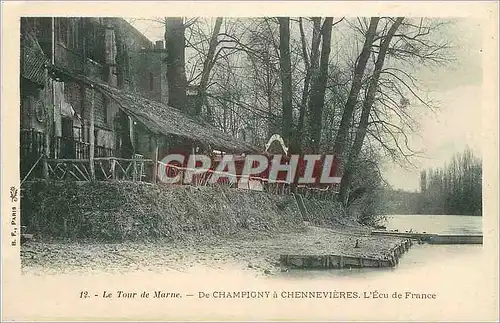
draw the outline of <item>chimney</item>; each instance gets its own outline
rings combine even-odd
[[[117,50],[116,45],[115,34],[114,30],[112,26],[106,26],[105,31],[105,63],[111,65],[115,65],[116,63],[115,59]]]
[[[117,52],[116,44],[116,40],[114,28],[110,25],[107,25],[105,29],[105,61],[107,68],[107,81],[112,85],[117,85],[116,72],[116,60],[115,60]]]
[[[156,41],[155,45],[155,49],[157,50],[161,50],[165,49],[164,45],[164,41],[163,40],[160,40]]]

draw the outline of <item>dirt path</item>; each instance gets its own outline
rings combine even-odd
[[[24,272],[39,274],[52,274],[72,272],[105,272],[116,273],[140,270],[163,271],[178,271],[183,272],[194,266],[203,266],[222,268],[226,265],[235,265],[243,270],[253,270],[258,275],[269,275],[280,271],[279,260],[280,254],[331,254],[369,257],[378,259],[383,258],[390,249],[400,242],[400,239],[369,236],[366,230],[343,228],[339,230],[309,227],[305,231],[275,234],[271,236],[249,234],[228,238],[215,238],[186,241],[170,242],[159,241],[149,242],[99,243],[50,242],[31,241],[21,247],[21,257]],[[359,248],[354,248],[357,239],[359,243]]]

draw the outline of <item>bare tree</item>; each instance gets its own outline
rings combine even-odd
[[[414,150],[409,144],[409,133],[418,131],[418,123],[414,116],[418,105],[434,111],[438,107],[414,75],[414,70],[421,66],[432,66],[448,64],[454,60],[453,53],[449,50],[451,46],[449,41],[442,37],[440,32],[449,22],[435,19],[415,18],[405,18],[398,29],[385,55],[391,58],[385,65],[380,74],[378,87],[367,130],[368,140],[371,141],[393,161],[404,167],[413,166],[412,158],[420,156],[422,152]],[[376,37],[375,41],[380,41],[393,22],[385,17],[381,34]],[[372,47],[372,53],[374,57],[379,53],[381,44],[374,43]]]
[[[303,19],[299,17],[299,26],[301,42],[302,56],[305,67],[305,75],[299,110],[299,114],[294,145],[294,150],[301,150],[301,144],[303,139],[304,125],[307,105],[309,97],[309,90],[313,71],[317,70],[319,59],[319,47],[321,39],[321,18],[317,17],[312,17],[313,25],[313,31],[311,49],[310,55],[308,53],[307,44],[303,26]]]
[[[264,18],[255,22],[248,30],[248,45],[245,47],[252,47],[251,51],[245,50],[249,63],[249,67],[251,71],[250,75],[243,80],[252,83],[252,90],[255,94],[253,105],[266,110],[265,122],[266,126],[265,137],[269,138],[273,134],[283,130],[282,119],[283,113],[280,113],[282,102],[281,89],[279,85],[280,79],[280,64],[279,39],[275,39],[275,34],[276,28],[275,23],[276,19]]]
[[[352,166],[357,159],[361,150],[366,134],[371,110],[374,103],[379,84],[379,80],[384,64],[385,59],[391,40],[404,19],[403,17],[398,17],[391,26],[386,34],[381,41],[380,49],[379,49],[373,73],[371,77],[363,104],[362,112],[358,128],[357,127],[356,135],[352,149],[351,149],[345,171],[342,177],[339,194],[340,200],[344,203],[346,203],[348,196],[348,191],[353,177]]]
[[[350,127],[354,112],[354,109],[358,100],[359,93],[362,87],[362,82],[367,63],[369,59],[373,42],[375,37],[378,24],[380,18],[376,17],[372,17],[370,20],[370,24],[366,32],[364,45],[355,65],[354,75],[351,87],[347,101],[345,105],[340,125],[335,140],[334,153],[337,157],[342,159],[347,139],[347,135]]]
[[[325,93],[328,77],[328,69],[331,46],[331,36],[333,24],[333,17],[327,17],[324,21],[321,30],[322,43],[321,50],[321,56],[317,75],[313,78],[313,82],[311,88],[311,94],[308,107],[309,116],[308,120],[309,124],[310,139],[309,144],[310,149],[314,152],[318,152],[320,145],[321,134],[322,114],[325,97]]]
[[[291,141],[293,130],[292,101],[292,80],[291,69],[290,46],[290,21],[289,17],[278,17],[279,24],[280,48],[280,72],[282,88],[282,135],[287,146]]]
[[[218,43],[218,37],[221,27],[223,19],[222,17],[217,17],[210,40],[209,45],[208,53],[205,59],[201,76],[200,82],[197,89],[197,95],[195,103],[195,114],[198,115],[200,114],[206,97],[206,92],[211,70],[212,70],[216,62],[215,54]],[[211,109],[207,109],[207,113],[210,120],[212,115]]]

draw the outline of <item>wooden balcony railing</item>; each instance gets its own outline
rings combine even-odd
[[[34,129],[27,130],[21,130],[20,137],[20,153],[21,177],[27,174],[31,168],[44,152],[45,134]],[[52,159],[89,159],[90,144],[65,137],[56,137],[51,139],[50,145],[49,158]],[[114,150],[111,148],[95,145],[94,150],[94,157],[114,157]],[[38,177],[41,170],[39,164],[36,170],[34,170],[34,176]]]
[[[26,131],[21,131],[20,136],[20,171],[21,179],[25,178],[26,174],[31,174],[32,177],[42,177],[42,170],[41,163],[37,163],[40,157],[43,153],[45,137],[43,133],[32,130]]]
[[[113,180],[134,181],[140,181],[151,182],[153,173],[153,161],[145,159],[128,159],[113,157],[98,157],[94,159],[94,178],[99,181]],[[49,179],[56,180],[90,181],[92,177],[90,165],[90,160],[86,159],[49,159],[47,162]]]
[[[50,158],[86,159],[88,159],[90,150],[90,144],[84,142],[76,141],[72,138],[62,137],[57,137],[53,139],[53,143],[51,147],[51,151]],[[95,145],[94,150],[94,157],[111,157],[115,155],[113,149],[102,146]]]

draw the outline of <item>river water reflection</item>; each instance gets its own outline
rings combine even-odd
[[[410,319],[422,320],[431,319],[453,320],[457,319],[466,320],[490,317],[496,307],[496,279],[491,276],[496,275],[490,256],[486,254],[484,245],[443,245],[415,244],[400,260],[399,264],[394,268],[371,268],[332,270],[292,270],[274,278],[283,285],[310,289],[319,288],[326,290],[333,288],[348,290],[357,290],[362,293],[375,291],[392,295],[395,291],[400,292],[434,293],[438,296],[436,301],[423,300],[395,301],[390,299],[386,301],[372,300],[363,303],[363,308],[369,309],[375,312],[384,309],[383,317],[387,320]],[[482,234],[482,217],[434,215],[388,215],[387,229],[403,232],[411,229],[415,232],[458,234]],[[379,315],[360,314],[356,311],[357,315],[366,319],[373,319]]]

